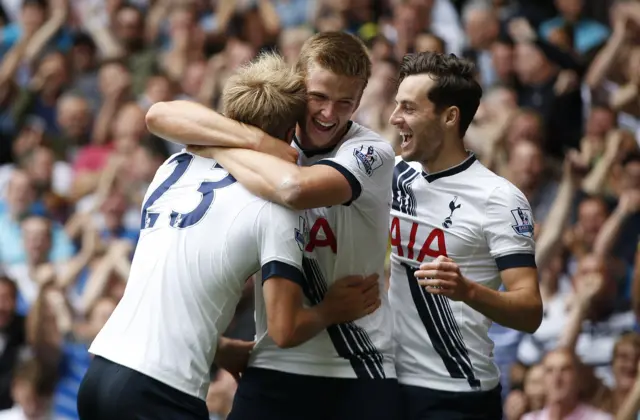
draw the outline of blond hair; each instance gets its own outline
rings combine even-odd
[[[255,60],[242,67],[227,81],[222,96],[223,109],[226,116],[240,122],[258,127],[270,135],[279,138],[284,138],[288,130],[294,127],[298,120],[303,116],[306,109],[306,90],[303,76],[285,62],[282,57],[274,53],[263,53]]]
[[[365,44],[358,38],[345,32],[321,32],[311,37],[303,44],[297,64],[297,69],[305,75],[310,65],[315,64],[338,75],[359,78],[365,82],[365,86],[370,77],[372,64]]]

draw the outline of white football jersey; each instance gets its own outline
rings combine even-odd
[[[295,348],[279,349],[267,335],[266,315],[260,286],[256,287],[256,326],[257,342],[251,362],[252,366],[305,375],[347,378],[395,378],[391,312],[384,286],[384,264],[388,239],[388,229],[391,195],[390,189],[394,162],[393,148],[376,133],[356,123],[351,123],[351,127],[338,145],[331,150],[325,150],[310,156],[301,151],[299,165],[328,165],[342,173],[351,184],[353,192],[353,200],[343,205],[306,210],[304,223],[298,228],[306,240],[303,264],[306,283],[303,288],[307,305],[319,304],[332,281],[348,275],[369,275],[378,272],[382,304],[376,312],[355,322],[331,326],[312,339]]]
[[[422,262],[428,262],[442,255],[452,258],[459,266],[463,277],[497,291],[501,284],[500,271],[508,268],[521,267],[535,267],[533,231],[533,221],[529,204],[523,194],[509,182],[490,171],[471,155],[462,164],[441,172],[426,174],[418,162],[409,163],[397,158],[393,179],[393,199],[390,228],[391,248],[391,274],[390,299],[394,314],[396,341],[396,366],[399,382],[403,384],[455,392],[492,389],[499,384],[499,371],[493,360],[493,343],[487,335],[492,321],[462,302],[453,301],[446,297],[427,293],[417,282],[414,273]]]
[[[303,243],[296,242],[295,233],[299,217],[297,213],[252,195],[213,160],[183,152],[173,156],[159,168],[145,198],[142,209],[141,232],[124,295],[110,318],[91,345],[90,352],[142,373],[183,392],[204,399],[210,382],[209,372],[216,352],[218,338],[224,333],[233,316],[245,282],[251,275],[262,269],[262,280],[277,275],[302,284],[301,266]]]

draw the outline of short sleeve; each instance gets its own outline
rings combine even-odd
[[[494,189],[488,197],[483,224],[484,235],[491,255],[495,260],[499,270],[521,267],[535,267],[534,221],[530,205],[522,193],[512,185],[504,185]]]
[[[344,143],[334,157],[320,160],[315,164],[320,164],[330,166],[339,171],[347,180],[350,184],[352,189],[352,197],[348,204],[359,199],[364,192],[368,195],[368,199],[379,197],[381,193],[380,189],[390,190],[392,173],[393,173],[395,155],[392,146],[382,140],[352,140]]]
[[[263,282],[272,277],[282,277],[301,285],[305,284],[302,272],[302,260],[304,244],[304,219],[296,212],[270,202],[265,204],[258,214],[256,222],[258,246]]]

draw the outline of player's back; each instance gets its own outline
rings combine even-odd
[[[133,259],[130,275],[123,298],[91,347],[91,352],[147,375],[193,396],[205,398],[209,381],[209,370],[215,354],[218,337],[224,332],[232,318],[246,279],[260,269],[260,257],[258,225],[273,204],[253,196],[213,160],[183,152],[173,156],[160,167],[146,195],[142,210],[140,239]]]

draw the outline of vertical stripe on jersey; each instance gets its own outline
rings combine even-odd
[[[339,356],[348,360],[358,378],[375,379],[387,378],[383,368],[383,355],[376,349],[366,331],[354,323],[350,322],[342,324],[332,325],[326,328],[330,338]],[[313,305],[320,303],[327,291],[327,284],[316,260],[304,257],[303,262],[303,268],[305,275],[306,283],[303,289],[306,296]]]
[[[395,167],[394,169],[392,185],[392,191],[393,197],[392,208],[397,211],[414,216],[416,215],[416,199],[411,187],[411,184],[419,174],[419,172],[412,168],[404,161],[400,161]]]
[[[448,298],[441,295],[436,295],[426,292],[415,280],[415,269],[403,263],[407,275],[412,297],[421,320],[426,329],[434,349],[440,356],[447,370],[452,378],[466,379],[470,387],[475,390],[479,390],[481,385],[479,380],[475,376],[471,362],[458,325],[452,312]]]

